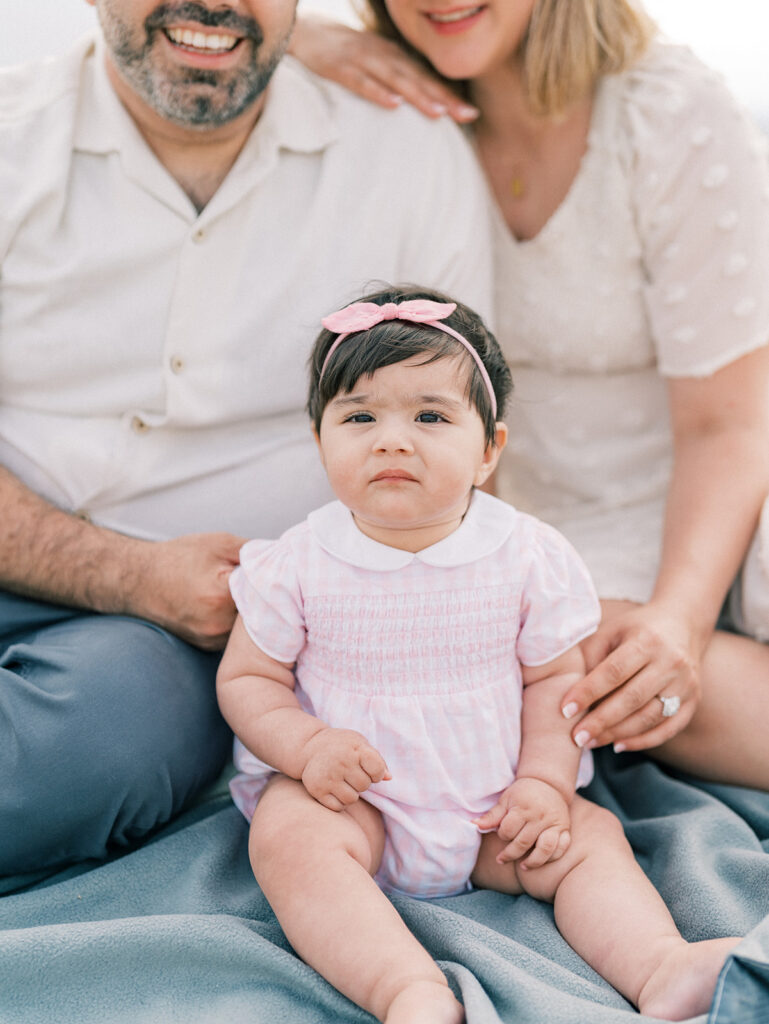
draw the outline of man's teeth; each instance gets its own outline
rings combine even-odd
[[[433,12],[429,15],[430,19],[440,23],[451,23],[456,22],[477,14],[482,8],[482,6],[478,6],[451,13],[441,14]]]
[[[225,52],[232,49],[239,42],[239,38],[230,34],[211,34],[185,29],[168,28],[166,32],[171,41],[178,45],[207,52]]]

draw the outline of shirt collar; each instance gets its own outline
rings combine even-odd
[[[468,510],[459,527],[444,539],[416,553],[401,550],[378,542],[362,533],[355,523],[351,513],[340,501],[334,501],[311,513],[307,518],[311,531],[323,549],[333,556],[359,568],[375,571],[392,571],[404,568],[413,562],[419,562],[436,567],[454,567],[470,563],[492,554],[504,544],[515,526],[516,512],[513,507],[482,492],[474,490]]]
[[[242,193],[251,189],[275,166],[281,149],[308,154],[322,151],[339,136],[338,118],[329,88],[290,57],[285,56],[274,73],[260,118],[224,182],[208,206],[218,213],[218,206],[228,206]],[[177,185],[149,148],[132,118],[123,106],[110,82],[105,65],[105,42],[98,33],[84,52],[82,79],[73,143],[75,150],[101,155],[119,151],[127,174],[187,217],[191,216],[192,207]]]
[[[284,56],[271,79],[264,108],[252,136],[258,134],[261,148],[268,144],[300,152],[321,151],[339,135],[333,104],[327,88],[290,56]],[[83,85],[74,136],[74,148],[84,151],[103,154],[123,148],[128,142],[135,143],[138,138],[146,146],[139,131],[112,88],[105,65],[106,48],[102,35],[98,33],[85,41],[83,75]]]

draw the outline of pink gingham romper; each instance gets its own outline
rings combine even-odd
[[[456,532],[416,554],[385,546],[360,533],[348,509],[337,501],[322,507],[275,542],[251,541],[241,550],[241,565],[231,576],[231,590],[249,635],[263,651],[280,662],[295,663],[296,695],[302,707],[331,726],[357,730],[383,755],[393,779],[372,785],[363,796],[384,815],[386,846],[377,879],[384,890],[431,898],[465,891],[477,857],[481,835],[470,820],[490,808],[514,777],[520,748],[521,664],[535,666],[551,661],[594,631],[601,615],[589,574],[572,548],[555,530],[487,494],[475,491],[468,512]],[[230,783],[234,801],[249,819],[272,770],[236,740],[234,757],[239,773]],[[589,782],[593,766],[587,754],[580,767],[579,785]]]

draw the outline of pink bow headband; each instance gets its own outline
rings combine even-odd
[[[365,331],[386,320],[400,320],[423,324],[433,327],[454,338],[464,347],[474,360],[489,395],[493,419],[497,414],[497,401],[489,374],[478,352],[463,336],[449,326],[440,322],[456,310],[456,303],[441,303],[430,300],[418,299],[380,305],[368,302],[356,302],[323,318],[321,322],[329,331],[339,334],[326,354],[319,376],[319,382],[323,377],[331,357],[338,347],[350,334]]]

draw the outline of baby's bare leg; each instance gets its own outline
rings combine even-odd
[[[278,776],[271,782],[259,802],[251,826],[249,849],[253,871],[296,953],[349,998],[387,1024],[421,1024],[427,1020],[440,1024],[459,1024],[464,1018],[462,1007],[454,997],[442,972],[409,930],[372,878],[381,860],[385,833],[379,812],[361,799],[342,812],[331,811],[314,800],[299,782]]]
[[[637,863],[618,820],[611,813],[577,796],[572,803],[572,843],[562,858],[537,869],[523,870],[517,865],[499,865],[494,858],[505,844],[494,833],[484,837],[473,879],[476,885],[508,892],[523,891],[554,904],[556,923],[568,943],[602,976],[647,1015],[679,1021],[708,1011],[720,968],[737,939],[729,938],[689,944],[680,934],[664,902]]]

